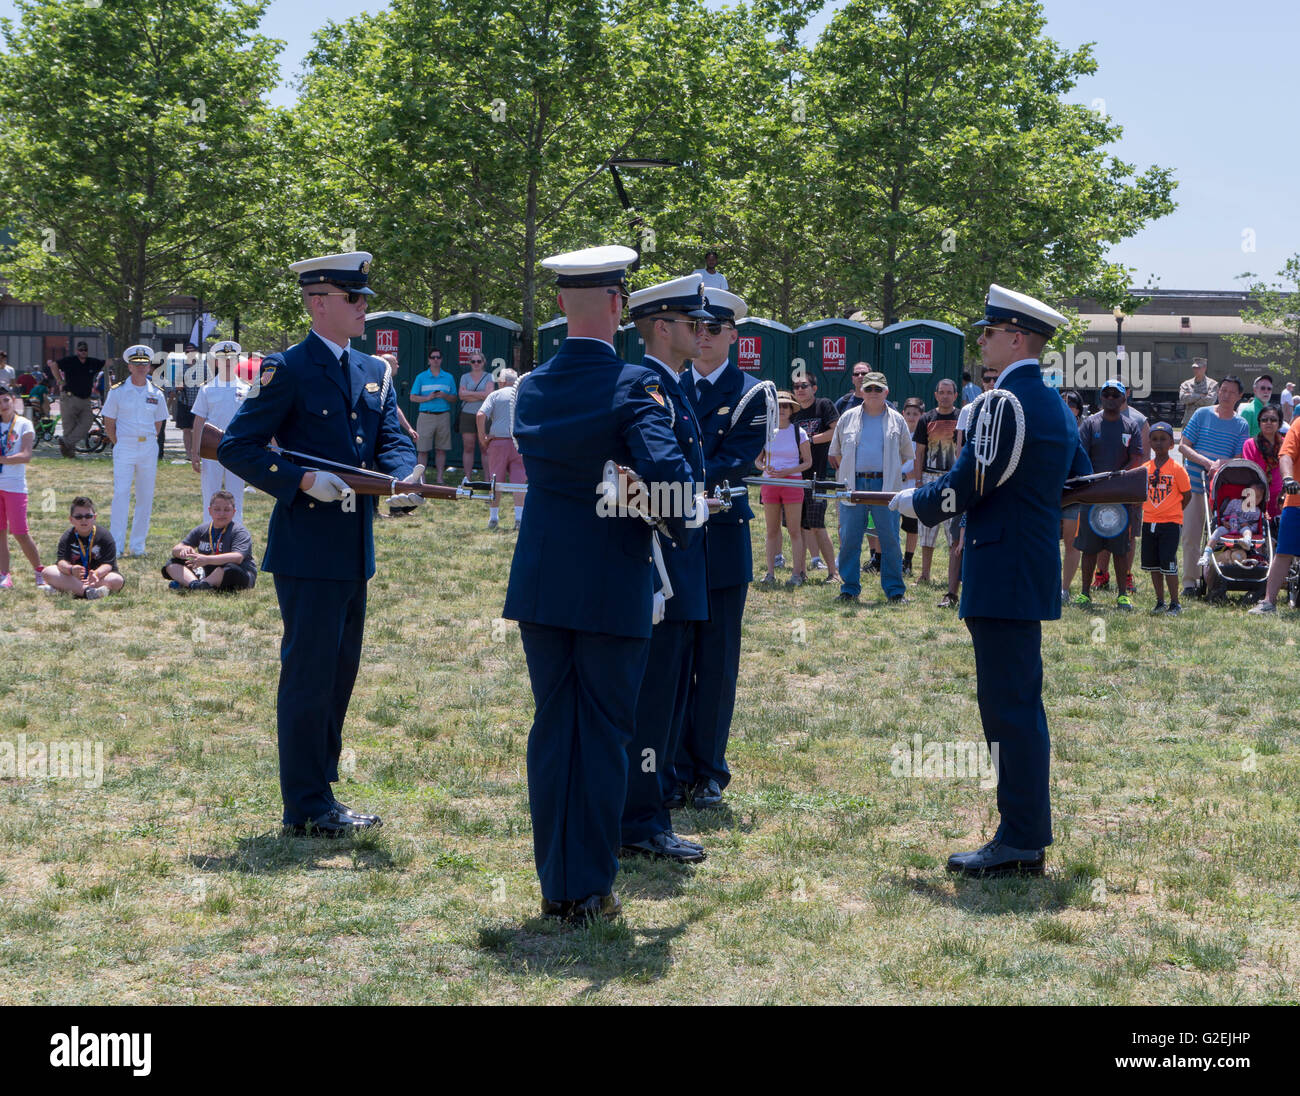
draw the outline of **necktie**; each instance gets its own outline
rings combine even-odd
[[[696,381],[695,386],[695,390],[697,403],[702,402],[706,389],[707,382],[702,379]]]
[[[349,401],[351,400],[350,383],[350,375],[349,354],[346,348],[341,352],[340,363],[343,389],[348,396]]]

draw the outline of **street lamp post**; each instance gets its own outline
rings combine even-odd
[[[1116,336],[1116,365],[1117,371],[1121,370],[1125,356],[1125,349],[1123,344],[1122,327],[1126,314],[1120,306],[1114,306],[1112,314],[1116,322],[1117,331]]]

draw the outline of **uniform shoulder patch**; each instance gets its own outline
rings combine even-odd
[[[276,366],[268,366],[261,371],[260,378],[260,384],[264,386],[270,383],[276,371]]]
[[[645,392],[661,406],[665,406],[665,399],[662,393],[660,384],[656,382],[647,382],[644,386]]]

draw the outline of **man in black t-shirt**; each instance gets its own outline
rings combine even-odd
[[[956,430],[958,413],[956,409],[957,387],[954,381],[944,378],[937,383],[935,390],[936,408],[924,413],[918,422],[913,437],[916,452],[913,475],[918,487],[947,475],[957,460]],[[958,534],[958,518],[951,518],[935,526],[920,525],[920,542],[922,557],[920,581],[929,582],[933,555],[940,528],[944,529],[950,555],[954,549]]]
[[[793,392],[799,406],[791,416],[791,423],[803,429],[810,439],[812,464],[804,473],[804,478],[809,480],[825,478],[828,451],[839,415],[832,400],[817,397],[817,380],[810,372],[794,379]],[[801,527],[814,535],[803,539],[803,544],[808,545],[810,540],[816,545],[810,567],[814,570],[828,569],[828,581],[839,581],[835,569],[835,554],[825,527],[826,500],[813,499],[811,490],[805,490],[802,506]],[[800,557],[796,574],[804,573],[804,560]]]
[[[65,356],[57,361],[50,359],[46,363],[61,388],[60,407],[62,434],[59,444],[63,457],[75,458],[75,446],[88,434],[92,421],[91,400],[95,378],[105,366],[105,360],[88,356],[88,343],[79,340],[74,355]]]

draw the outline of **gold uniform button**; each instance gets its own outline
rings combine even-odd
[[[269,466],[269,470],[272,474],[278,472],[278,466],[274,464]]]
[[[719,429],[717,432],[719,436],[723,435],[725,430]]]
[[[309,508],[314,508],[315,506],[315,502],[313,501],[314,502],[309,502]]]
[[[356,412],[355,411],[351,413],[351,419],[356,420],[358,416]]]
[[[363,442],[363,437],[359,435],[355,439],[358,444],[362,444]]]
[[[323,409],[321,413],[323,414],[321,415],[328,415],[328,409]]]

